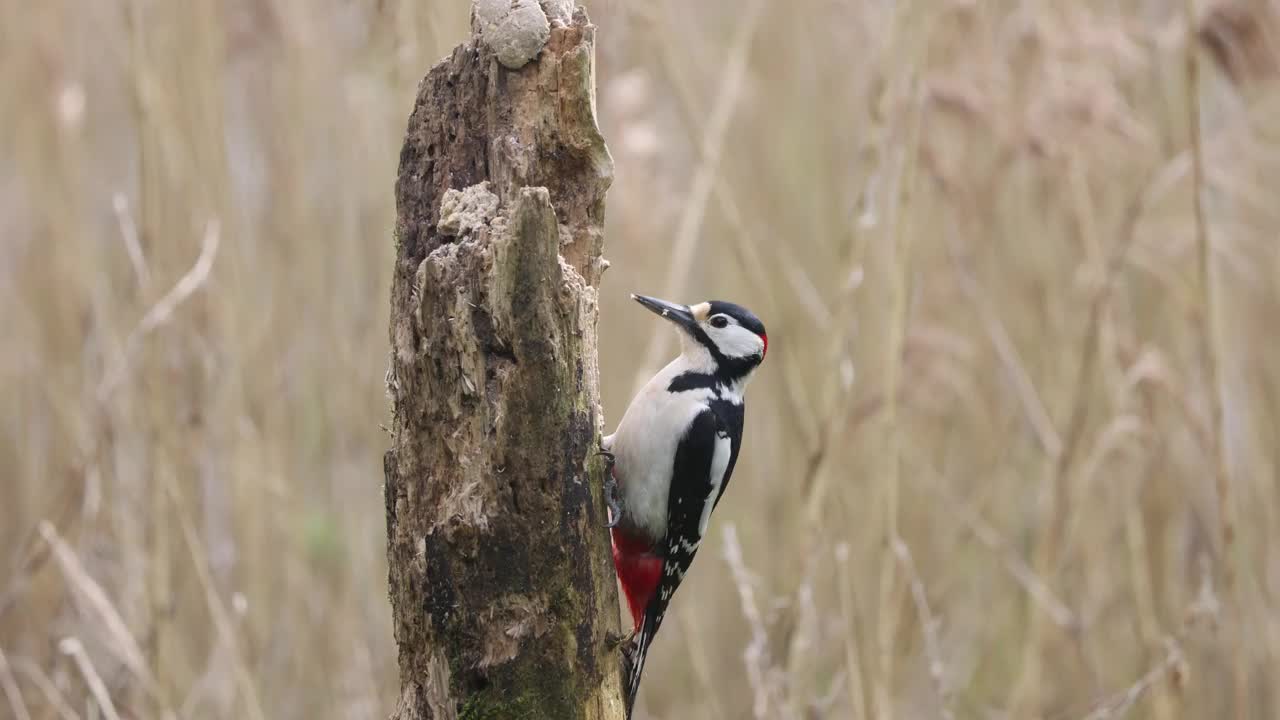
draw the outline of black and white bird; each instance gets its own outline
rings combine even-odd
[[[727,487],[742,445],[745,387],[767,352],[768,342],[764,324],[749,310],[732,302],[712,301],[688,306],[634,294],[632,299],[676,325],[681,337],[681,354],[649,380],[633,399],[614,433],[603,439],[603,454],[609,458],[605,487],[611,511],[612,545],[616,571],[635,625],[627,648],[627,716],[631,715],[648,649],[662,622],[669,603],[705,537],[710,517]]]

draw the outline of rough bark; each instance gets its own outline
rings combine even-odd
[[[593,29],[582,10],[554,0],[478,1],[473,9],[473,37],[430,71],[421,84],[402,151],[397,186],[396,261],[391,300],[389,392],[393,407],[392,447],[384,459],[390,594],[403,688],[394,719],[511,718],[618,720],[624,717],[618,659],[606,636],[619,632],[617,596],[609,554],[597,450],[600,425],[596,339],[597,287],[605,264],[601,257],[604,196],[612,176],[612,163],[595,121]]]

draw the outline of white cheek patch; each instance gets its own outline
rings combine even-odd
[[[760,337],[753,332],[737,325],[731,325],[722,329],[711,329],[710,335],[724,356],[737,358],[760,354],[763,352],[764,344]]]

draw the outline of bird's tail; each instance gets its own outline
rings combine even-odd
[[[648,650],[657,630],[658,622],[652,613],[646,613],[640,628],[633,638],[631,646],[625,655],[626,661],[626,718],[630,720],[635,702],[638,696],[640,682]]]

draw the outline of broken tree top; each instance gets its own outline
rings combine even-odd
[[[509,69],[518,69],[532,60],[539,54],[549,38],[551,27],[568,25],[572,19],[574,5],[572,0],[473,0],[473,31],[494,53],[500,63]]]

